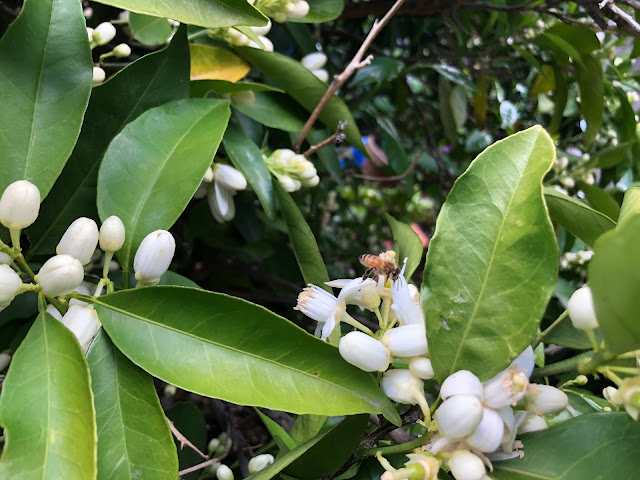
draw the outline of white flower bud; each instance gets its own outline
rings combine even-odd
[[[389,350],[393,356],[400,357],[410,357],[424,355],[428,354],[428,348],[425,328],[425,324],[411,324],[394,328],[386,332],[380,340]]]
[[[560,412],[568,406],[568,398],[566,394],[553,386],[537,384],[531,384],[530,392],[525,395],[526,403],[525,408],[530,411],[539,415],[551,414]]]
[[[278,181],[285,191],[290,193],[298,190],[300,188],[299,187],[294,179],[287,175],[282,175],[278,176]]]
[[[234,476],[232,471],[227,465],[221,464],[220,464],[216,471],[216,476],[218,480],[233,480]]]
[[[320,177],[316,175],[308,179],[303,179],[301,182],[303,187],[310,188],[317,186],[318,185],[320,181]]]
[[[102,224],[99,233],[99,241],[101,249],[106,252],[116,252],[121,248],[125,240],[125,228],[121,219],[116,216],[109,216]]]
[[[66,254],[61,254],[50,258],[43,264],[35,278],[36,282],[40,285],[41,289],[45,295],[56,297],[70,293],[81,284],[84,278],[84,270],[82,265],[78,259]]]
[[[116,34],[116,30],[113,24],[107,22],[103,22],[97,26],[94,30],[93,35],[93,40],[97,45],[101,46],[106,44],[110,42],[114,38]]]
[[[0,252],[0,265],[10,265],[13,261],[12,257],[9,255],[3,252]]]
[[[424,385],[421,379],[415,376],[407,369],[395,369],[385,372],[381,381],[380,386],[386,395],[391,399],[400,403],[413,405],[418,403],[419,395],[424,396]]]
[[[603,397],[612,404],[616,406],[623,406],[623,401],[621,396],[617,388],[610,386],[603,389]]]
[[[243,174],[238,170],[228,165],[220,164],[216,164],[214,168],[214,180],[220,184],[223,187],[233,192],[246,189],[247,185],[247,182]]]
[[[321,68],[325,65],[327,61],[327,56],[323,53],[319,52],[316,52],[305,55],[301,60],[302,65],[309,70],[316,70]]]
[[[388,368],[390,361],[390,354],[387,348],[379,341],[363,332],[354,331],[347,334],[340,339],[339,346],[339,351],[342,357],[349,363],[367,372],[384,371]]]
[[[409,366],[409,370],[416,376],[422,379],[427,380],[433,379],[435,375],[433,369],[432,364],[429,358],[423,357],[415,357],[410,360]]]
[[[483,417],[483,407],[481,401],[474,395],[461,395],[451,397],[443,402],[435,413],[434,417],[438,422],[439,429],[442,434],[452,439],[461,439],[470,434],[475,430],[480,423]]]
[[[572,323],[575,328],[583,330],[596,328],[598,325],[594,308],[592,294],[590,288],[586,285],[575,291],[568,301],[568,312]]]
[[[284,169],[288,167],[292,162],[297,161],[297,154],[289,149],[278,149],[273,152],[269,158],[270,161],[274,164],[275,168],[280,169]]]
[[[80,217],[71,224],[65,232],[56,248],[57,255],[65,254],[70,255],[80,261],[83,265],[87,265],[91,260],[91,258],[98,244],[99,234],[98,228],[94,220],[84,217]]]
[[[252,458],[248,464],[248,469],[250,474],[252,474],[262,470],[268,466],[274,463],[274,459],[273,455],[269,454],[263,454]]]
[[[495,410],[484,407],[482,420],[473,432],[466,437],[465,441],[472,447],[482,452],[493,452],[499,447],[502,441],[504,432],[504,424],[500,415]]]
[[[323,69],[315,69],[317,70],[312,70],[312,72],[317,78],[326,83],[328,83],[329,78],[329,74],[327,70]]]
[[[274,46],[270,39],[264,36],[259,36],[259,39],[262,43],[264,47],[265,51],[272,52],[274,51]],[[251,44],[255,44],[258,49],[260,47],[254,42],[253,42]]]
[[[155,285],[160,281],[160,277],[167,271],[172,260],[175,250],[175,241],[172,235],[168,231],[162,230],[156,230],[145,237],[141,243],[135,255],[134,262],[135,278],[143,285]]]
[[[19,292],[22,285],[22,281],[19,275],[9,266],[3,263],[0,267],[0,307],[5,307],[9,305],[14,298]]]
[[[271,20],[269,20],[266,26],[251,26],[250,28],[259,36],[263,36],[267,35],[270,31],[272,26],[272,24]]]
[[[296,19],[301,18],[305,16],[309,13],[310,7],[308,3],[304,0],[299,0],[294,3],[289,3],[286,8],[286,19]]]
[[[49,304],[46,309],[46,312],[53,316],[56,320],[61,321],[62,321],[63,316],[62,315],[53,304]]]
[[[219,439],[217,438],[213,438],[209,441],[208,446],[208,451],[210,455],[210,456],[214,456],[215,452],[217,451],[221,444]]]
[[[546,420],[540,416],[530,412],[526,412],[526,416],[521,424],[517,430],[518,434],[521,434],[530,432],[543,430],[547,428]]]
[[[0,353],[0,372],[2,371],[10,364],[11,360],[11,355],[10,355],[6,353]]]
[[[84,353],[88,351],[90,345],[101,326],[97,313],[92,307],[88,307],[72,306],[62,318],[62,322],[76,337]]]
[[[0,198],[0,223],[9,229],[22,229],[31,225],[36,219],[39,213],[40,201],[40,193],[38,188],[30,182],[25,180],[20,180],[8,185]]]
[[[618,390],[620,398],[627,412],[634,420],[638,420],[640,413],[640,377],[627,377],[621,383]]]
[[[105,81],[106,75],[105,71],[100,67],[93,67],[92,85],[98,85]]]
[[[456,450],[448,461],[451,472],[456,480],[482,480],[486,473],[486,467],[480,458],[474,454],[466,450]]]
[[[461,370],[454,373],[445,379],[441,386],[440,393],[442,399],[445,400],[454,395],[463,394],[476,396],[479,400],[483,401],[483,386],[478,377],[468,370]]]
[[[73,290],[73,293],[78,293],[83,295],[90,296],[92,293],[88,286],[83,283]],[[76,306],[87,307],[89,304],[86,302],[76,299],[70,299],[69,302],[69,306]]]
[[[131,55],[131,49],[129,45],[125,43],[122,43],[118,45],[113,49],[114,56],[118,58],[125,58]]]
[[[301,155],[299,155],[298,160],[300,168],[299,176],[301,180],[308,179],[317,176],[317,171],[313,163],[307,160]]]
[[[254,91],[248,90],[247,91],[243,91],[231,94],[230,98],[232,105],[237,106],[235,107],[249,106],[255,103],[255,96]]]
[[[250,45],[251,41],[247,36],[240,32],[232,28],[228,28],[227,32],[231,40],[231,43],[236,46],[246,46]]]
[[[213,168],[209,167],[205,173],[202,182],[209,183],[213,182],[214,180],[214,173]]]

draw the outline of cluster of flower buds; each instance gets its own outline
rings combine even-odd
[[[613,387],[606,387],[603,391],[603,397],[613,405],[617,407],[624,408],[627,412],[634,420],[638,420],[640,413],[640,376],[636,376],[634,377],[628,377],[622,380],[617,388]]]
[[[246,46],[261,49],[263,48],[256,42],[243,33],[232,27],[213,28],[208,35],[235,46]],[[265,50],[270,52],[274,51],[274,44],[265,36],[270,32],[272,24],[270,20],[267,25],[262,27],[252,26],[250,27],[258,37]]]
[[[214,163],[207,171],[198,190],[194,193],[194,198],[202,198],[207,196],[209,205],[212,215],[217,222],[222,223],[232,220],[235,215],[235,206],[233,198],[238,191],[247,189],[247,181],[243,174],[238,170],[228,165],[220,163]]]
[[[315,52],[304,56],[301,60],[301,64],[306,68],[312,72],[315,76],[324,82],[328,82],[329,76],[328,72],[323,68],[327,61],[327,56],[323,53],[319,52]]]
[[[309,13],[310,7],[306,0],[250,0],[248,1],[265,15],[273,19],[277,22],[281,23],[291,19],[296,19],[304,17]]]
[[[116,29],[113,22],[103,22],[94,29],[90,27],[86,28],[91,49],[108,44],[116,37]],[[130,46],[125,43],[121,43],[115,47],[109,52],[105,53],[100,56],[100,65],[105,58],[111,57],[125,58],[132,54]],[[93,67],[92,83],[94,86],[103,83],[106,77],[106,72],[98,65]]]
[[[575,252],[566,252],[560,257],[559,264],[560,269],[566,271],[575,271],[581,275],[586,277],[586,272],[585,267],[591,259],[593,255],[593,251],[589,250],[582,250]]]
[[[297,154],[291,150],[287,149],[280,149],[275,151],[269,156],[263,155],[264,160],[269,170],[276,178],[282,187],[288,192],[293,192],[298,190],[302,187],[313,187],[317,186],[320,180],[314,165],[301,154]]]

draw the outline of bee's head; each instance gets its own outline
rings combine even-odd
[[[390,272],[389,277],[392,281],[394,281],[398,279],[401,273],[401,269],[400,268],[396,268]]]

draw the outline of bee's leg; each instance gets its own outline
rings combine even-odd
[[[371,276],[376,270],[376,268],[374,267],[369,267],[365,272],[362,277],[362,281]]]

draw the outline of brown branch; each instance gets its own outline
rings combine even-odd
[[[329,137],[318,144],[312,146],[306,151],[302,154],[304,157],[308,157],[317,151],[331,143],[334,143],[335,146],[339,146],[344,142],[345,138],[343,131],[347,123],[346,121],[344,122],[339,122],[335,133]]]
[[[401,180],[407,176],[416,166],[421,156],[424,152],[424,149],[420,150],[406,170],[401,174],[393,176],[383,177],[385,176],[374,176],[362,174],[351,173],[350,176],[370,181],[385,182],[393,182]]]
[[[211,459],[201,463],[185,469],[178,472],[179,477],[180,477],[189,473],[202,469],[219,462],[219,458],[213,458]]]
[[[373,57],[370,55],[363,60],[364,55],[371,44],[386,24],[405,1],[406,0],[397,0],[393,6],[380,21],[376,20],[360,48],[343,72],[335,76],[331,84],[309,117],[297,139],[294,146],[295,152],[299,151],[301,146],[309,131],[322,111],[339,88],[360,68],[369,64]]]
[[[628,31],[636,36],[640,36],[640,26],[631,15],[623,10],[614,3],[613,0],[605,0],[600,4],[600,8],[604,11],[608,11],[611,15],[610,17],[614,20],[619,28],[623,30]]]
[[[175,426],[172,421],[167,418],[168,424],[173,434],[180,443],[180,449],[182,450],[185,445],[189,447],[196,452],[203,458],[207,459],[208,457],[203,453],[184,436]]]

